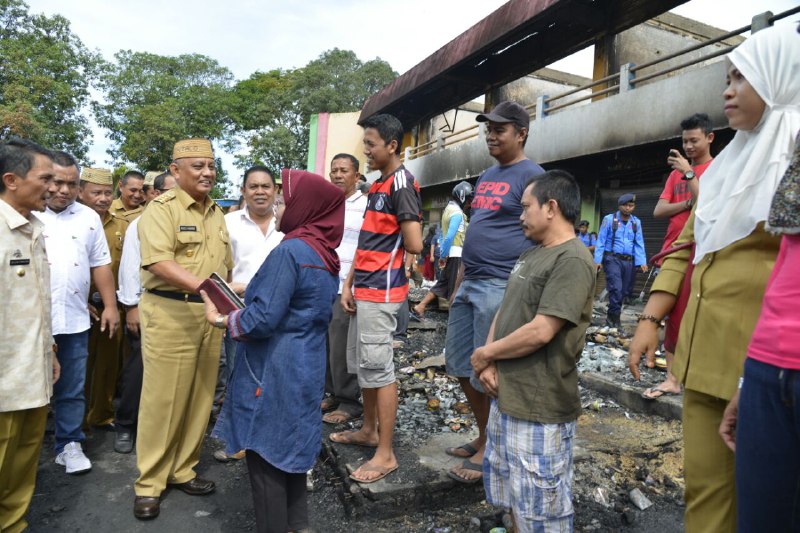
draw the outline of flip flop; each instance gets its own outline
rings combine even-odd
[[[336,425],[344,423],[357,418],[355,415],[346,411],[336,409],[326,413],[322,418],[323,422],[329,424]],[[335,421],[328,418],[334,416],[341,417],[340,419]]]
[[[344,444],[357,445],[366,447],[377,448],[377,444],[372,444],[360,442],[353,440],[352,436],[358,431],[356,430],[332,433],[328,437],[331,442],[340,444]],[[337,438],[334,438],[334,434],[338,436]]]
[[[396,465],[391,468],[385,468],[377,466],[372,465],[368,462],[358,468],[363,468],[367,472],[378,472],[379,476],[375,478],[367,480],[357,479],[359,478],[354,477],[354,473],[350,474],[349,478],[352,480],[362,484],[370,484],[379,481],[398,469],[400,465]]]
[[[647,389],[641,394],[642,398],[646,400],[653,401],[664,396],[679,395],[682,393],[678,392],[667,391],[657,387],[653,387]],[[648,395],[648,391],[651,393],[659,393],[657,396]]]
[[[329,412],[335,410],[338,406],[338,402],[332,397],[327,397],[322,400],[321,405],[321,409],[323,413]]]
[[[446,473],[450,478],[463,484],[471,485],[482,481],[483,475],[480,476],[473,479],[466,478],[461,476],[457,474],[451,470]],[[463,469],[475,471],[483,473],[482,465],[473,463],[466,459],[462,462],[461,467]]]
[[[469,458],[475,455],[478,450],[468,443],[457,447],[446,448],[445,453],[453,457],[464,458]],[[458,450],[463,450],[469,455],[462,455],[455,452]]]

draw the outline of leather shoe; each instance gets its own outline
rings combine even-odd
[[[178,483],[171,484],[169,485],[180,490],[190,495],[203,495],[208,494],[214,491],[216,487],[214,482],[210,480],[206,480],[196,476],[195,478],[187,482],[178,484]]]
[[[123,454],[131,453],[133,449],[133,439],[132,432],[128,429],[121,427],[117,429],[114,447],[115,452]]]
[[[160,507],[160,501],[158,497],[144,497],[136,496],[134,504],[134,515],[137,519],[144,520],[154,519],[159,515]]]

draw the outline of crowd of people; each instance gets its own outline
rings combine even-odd
[[[447,474],[461,484],[483,483],[489,503],[511,510],[517,532],[573,530],[572,470],[576,422],[581,412],[577,367],[592,314],[598,269],[604,270],[609,296],[607,323],[616,328],[636,270],[649,268],[633,192],[619,196],[619,210],[604,217],[595,236],[581,219],[581,189],[573,176],[562,170],[544,170],[526,156],[530,118],[524,106],[506,100],[482,115],[488,152],[497,162],[472,183],[457,183],[437,230],[423,239],[420,183],[400,161],[404,128],[393,115],[376,115],[364,121],[364,156],[380,177],[364,187],[357,157],[342,152],[331,159],[329,179],[303,170],[281,170],[280,181],[264,166],[250,167],[242,177],[243,208],[225,214],[210,196],[216,178],[215,155],[208,139],[177,141],[166,172],[128,172],[120,178],[118,199],[110,170],[80,167],[73,157],[18,138],[0,145],[0,241],[4,258],[0,390],[0,531],[24,531],[49,410],[53,410],[54,460],[68,475],[88,472],[93,466],[83,449],[87,428],[115,430],[114,451],[136,454],[133,515],[140,520],[156,519],[168,485],[191,495],[211,494],[217,486],[195,473],[212,411],[219,412],[212,434],[226,444],[217,460],[246,460],[258,531],[283,533],[309,529],[305,478],[320,452],[323,422],[336,425],[362,417],[360,429],[331,432],[331,442],[374,448],[374,453],[349,475],[355,483],[371,484],[402,468],[392,447],[398,399],[393,345],[408,316],[409,282],[420,254],[427,278],[438,268],[437,282],[411,313],[420,320],[437,297],[451,300],[444,351],[447,373],[457,379],[477,420],[478,438],[444,451],[462,461]],[[654,264],[660,268],[630,347],[630,370],[637,379],[643,354],[652,368],[661,325],[667,319],[667,380],[644,393],[650,399],[684,390],[686,531],[789,531],[798,529],[800,341],[796,311],[800,190],[800,36],[792,26],[759,31],[730,54],[724,110],[736,137],[712,160],[713,129],[707,115],[697,114],[682,121],[684,154],[672,150],[666,161],[672,169],[654,216],[670,217],[669,231]],[[200,285],[216,275],[244,299],[230,310]]]

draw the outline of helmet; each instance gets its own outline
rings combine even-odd
[[[468,182],[462,181],[455,186],[452,191],[452,195],[453,197],[459,205],[462,208],[469,203],[474,195],[474,190],[472,185]]]

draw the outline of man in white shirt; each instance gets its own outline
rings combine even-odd
[[[130,223],[125,235],[119,273],[119,288],[117,298],[125,309],[125,330],[129,345],[128,354],[124,362],[120,378],[120,400],[115,415],[114,424],[116,432],[114,450],[119,453],[131,453],[134,445],[143,376],[143,365],[141,351],[140,322],[138,304],[143,291],[140,278],[141,258],[140,243],[138,235],[138,224],[140,219],[138,217]],[[177,183],[174,177],[167,171],[155,177],[152,187],[157,197],[175,187]]]
[[[273,208],[275,198],[278,193],[275,181],[269,170],[265,166],[257,165],[247,169],[244,174],[241,192],[245,204],[243,209],[236,210],[225,215],[225,220],[231,242],[234,264],[231,287],[239,294],[243,294],[245,289],[270,252],[280,243],[285,235],[276,229]],[[236,342],[226,332],[223,344],[214,405],[219,405],[224,394],[228,377],[233,367],[236,354]],[[214,456],[217,460],[226,461],[241,459],[245,455],[241,452],[229,456],[221,449]]]
[[[362,415],[363,407],[359,401],[360,391],[356,375],[348,373],[346,357],[348,331],[350,319],[337,298],[332,307],[333,313],[328,332],[329,355],[325,390],[328,395],[323,401],[322,407],[323,411],[329,411],[323,417],[324,423],[339,424]],[[346,198],[345,209],[344,231],[341,243],[337,250],[341,266],[339,274],[339,295],[342,291],[342,284],[350,272],[367,203],[367,197],[357,187],[359,180],[359,161],[352,154],[338,154],[331,160],[330,181],[343,190]]]
[[[231,242],[234,264],[231,287],[239,294],[243,294],[245,289],[268,255],[283,239],[284,234],[277,230],[273,213],[273,207],[278,190],[274,179],[267,167],[257,165],[247,169],[244,174],[241,190],[245,208],[226,214],[225,219]],[[228,368],[232,368],[235,355],[235,342],[225,337],[225,357]],[[228,371],[223,367],[220,374],[227,378]]]
[[[100,317],[101,331],[113,337],[119,322],[110,254],[99,216],[90,208],[76,202],[79,189],[79,169],[73,157],[63,152],[54,152],[54,194],[48,197],[46,211],[34,213],[46,225],[43,233],[50,268],[51,282],[52,330],[58,349],[58,356],[62,370],[61,379],[55,384],[53,397],[56,463],[63,466],[69,475],[91,470],[91,463],[83,453],[81,443],[86,439],[81,428],[85,413],[85,385],[90,317],[88,308],[90,277],[100,294],[104,307]]]

